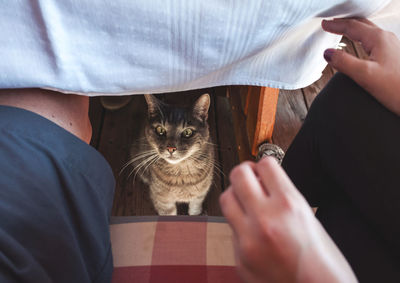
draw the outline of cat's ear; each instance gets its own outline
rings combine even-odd
[[[148,112],[149,116],[154,116],[160,111],[159,102],[157,98],[154,95],[150,94],[144,94],[144,96],[148,106]]]
[[[207,93],[200,96],[195,103],[193,107],[193,116],[203,121],[206,121],[208,117],[208,112],[210,105],[210,97]]]

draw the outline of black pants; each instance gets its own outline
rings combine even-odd
[[[288,150],[282,165],[294,183],[307,199],[311,206],[319,207],[317,216],[350,263],[360,282],[400,282],[400,117],[387,110],[370,95],[349,78],[342,74],[336,74],[314,101],[303,126]]]

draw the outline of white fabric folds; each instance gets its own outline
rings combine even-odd
[[[400,33],[400,0],[282,0],[278,1],[254,0],[91,0],[0,0],[0,88],[40,87],[88,95],[156,93],[235,84],[256,85],[287,89],[293,89],[307,86],[319,78],[326,64],[322,54],[325,49],[336,46],[341,37],[323,32],[319,24],[323,18],[351,16],[369,16],[383,8],[386,13],[376,16],[386,27]]]

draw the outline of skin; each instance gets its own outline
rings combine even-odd
[[[235,236],[235,246],[239,273],[245,282],[353,282],[357,281],[347,262],[312,213],[308,205],[281,168],[270,158],[265,158],[257,164],[249,162],[237,166],[230,174],[231,185],[221,196],[220,201],[223,212],[233,229]],[[345,35],[353,40],[361,42],[366,52],[370,55],[368,60],[358,59],[342,51],[332,50],[329,60],[330,65],[352,78],[392,112],[400,116],[400,95],[397,90],[400,89],[400,58],[398,54],[400,43],[394,34],[380,29],[366,19],[336,19],[332,21],[323,21],[322,26],[326,31]],[[0,90],[0,104],[22,108],[37,113],[62,127],[89,144],[91,136],[91,128],[88,116],[88,97],[69,95],[38,89]]]
[[[358,282],[354,274],[346,260],[313,214],[310,207],[283,170],[270,156],[257,163],[246,162],[234,168],[230,175],[231,186],[221,195],[220,200],[222,211],[233,229],[238,273],[245,282],[257,283],[266,282]],[[400,115],[400,58],[399,54],[400,42],[394,34],[380,29],[370,21],[363,19],[336,19],[322,22],[322,27],[326,31],[344,35],[355,41],[360,41],[369,56],[368,60],[359,59],[343,51],[330,49],[325,52],[325,57],[330,65],[353,79],[393,113]]]
[[[91,124],[88,116],[89,102],[89,97],[70,94],[64,94],[52,91],[40,89],[2,89],[0,92],[0,105],[3,105],[16,107],[31,111],[42,116],[55,123],[87,143],[90,143],[92,132]]]
[[[383,105],[395,114],[400,115],[400,77],[400,41],[394,33],[382,30],[373,23],[366,19],[335,19],[331,21],[323,21],[322,26],[325,31],[337,34],[343,35],[355,41],[361,42],[364,49],[369,56],[368,60],[359,59],[343,51],[339,50],[329,49],[332,54],[331,59],[327,62],[339,71],[347,75],[356,82],[379,101]]]
[[[357,282],[356,278],[347,262],[316,218],[306,201],[292,183],[283,170],[272,157],[267,157],[257,163],[246,162],[234,168],[230,175],[231,186],[221,195],[220,200],[222,211],[234,231],[234,237],[237,265],[237,269],[244,282]]]

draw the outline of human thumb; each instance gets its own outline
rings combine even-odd
[[[324,53],[324,57],[327,62],[334,68],[350,77],[360,85],[363,86],[370,80],[371,73],[371,69],[374,62],[360,59],[346,52],[341,50],[331,49],[327,49]]]

